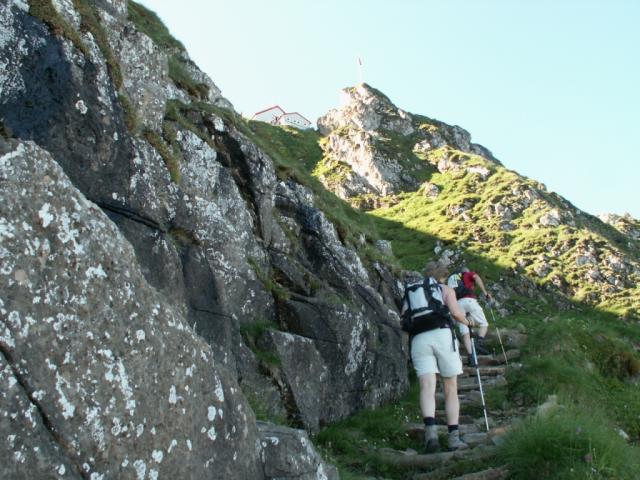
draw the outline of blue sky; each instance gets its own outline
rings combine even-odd
[[[400,108],[461,126],[471,133],[473,141],[489,148],[506,167],[539,181],[590,214],[628,212],[640,219],[640,146],[640,1],[632,0],[396,0],[269,0],[142,0],[142,4],[155,11],[186,48],[194,61],[205,71],[240,112],[247,115],[275,104],[313,120],[338,105],[341,89],[359,82],[357,59],[362,57],[364,80],[385,93]]]

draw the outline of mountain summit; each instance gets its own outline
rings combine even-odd
[[[332,189],[342,198],[359,207],[371,208],[379,204],[380,198],[401,192],[415,190],[438,169],[463,168],[486,175],[490,170],[479,165],[477,156],[496,164],[500,164],[485,147],[471,143],[471,135],[461,127],[448,125],[420,115],[411,114],[397,107],[383,93],[365,83],[355,87],[344,89],[342,106],[329,112],[317,120],[319,132],[325,136],[323,146],[326,157],[320,178],[327,187]],[[444,159],[431,157],[428,153],[446,146],[467,155],[462,157]]]

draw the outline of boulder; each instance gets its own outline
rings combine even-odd
[[[265,479],[324,480],[339,480],[338,470],[332,465],[327,464],[317,452],[305,431],[275,425],[264,422],[258,422],[258,428],[260,433],[261,451],[261,456],[264,467]]]
[[[134,250],[104,213],[79,192],[49,154],[31,143],[14,143],[14,149],[0,157],[0,223],[2,270],[0,277],[0,314],[2,333],[0,340],[5,381],[20,389],[9,393],[21,399],[19,403],[3,407],[0,418],[33,418],[29,421],[3,422],[3,436],[12,436],[11,461],[2,463],[5,478],[19,478],[22,460],[52,460],[48,468],[82,477],[211,476],[262,478],[257,440],[258,436],[252,413],[232,375],[214,362],[211,348],[188,326],[183,315],[149,284],[138,267]],[[29,455],[24,449],[39,448]]]

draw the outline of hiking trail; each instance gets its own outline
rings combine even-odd
[[[387,448],[377,448],[378,455],[385,462],[395,466],[411,469],[415,472],[410,478],[414,480],[433,480],[446,479],[469,480],[494,480],[508,478],[509,472],[505,466],[487,467],[491,459],[496,457],[497,449],[515,419],[524,417],[530,410],[523,407],[504,409],[487,405],[487,412],[490,429],[487,433],[482,408],[482,401],[475,368],[470,367],[465,364],[463,374],[458,377],[458,390],[460,405],[459,426],[462,440],[469,445],[469,449],[450,452],[446,450],[447,429],[442,388],[438,388],[436,395],[436,420],[442,448],[440,452],[426,454],[410,449],[404,451]],[[520,349],[526,341],[527,336],[518,330],[500,329],[505,351],[504,355],[499,345],[496,332],[492,328],[487,336],[487,340],[494,346],[492,355],[477,355],[485,401],[491,389],[507,386],[507,371],[521,368],[520,357]],[[420,423],[408,423],[405,427],[408,436],[422,442],[424,437],[424,425]],[[478,464],[478,470],[459,476],[456,472],[460,471],[462,462],[466,464],[472,462]],[[469,472],[468,466],[463,469]]]

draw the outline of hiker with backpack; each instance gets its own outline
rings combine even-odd
[[[492,297],[487,291],[482,278],[475,272],[471,271],[464,266],[459,273],[451,275],[447,280],[447,284],[454,289],[458,300],[458,304],[470,321],[470,325],[477,328],[476,344],[475,345],[476,353],[485,355],[489,354],[484,342],[488,327],[488,322],[475,294],[475,288],[479,287],[488,302],[492,301]],[[459,323],[458,327],[464,343],[468,356],[469,366],[475,366],[475,361],[473,357],[469,326],[467,324]]]
[[[468,445],[460,439],[459,428],[459,402],[457,388],[457,376],[463,372],[457,341],[454,331],[452,318],[460,324],[468,324],[464,313],[458,306],[454,290],[443,284],[448,274],[446,267],[437,262],[429,262],[425,269],[425,278],[405,285],[405,293],[402,310],[402,329],[411,334],[411,358],[419,380],[420,390],[420,407],[425,427],[425,446],[427,453],[436,452],[440,447],[435,420],[437,373],[442,377],[444,386],[445,406],[449,434],[448,441],[449,450],[467,449]]]

